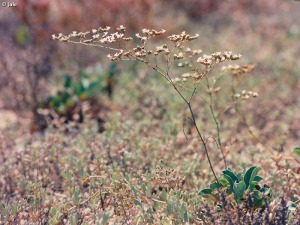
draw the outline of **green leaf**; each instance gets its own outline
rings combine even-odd
[[[160,196],[160,200],[165,201],[167,201],[168,198],[167,193],[165,189],[163,189],[161,195]]]
[[[224,187],[225,187],[230,184],[229,183],[227,180],[223,179],[219,179],[219,183]]]
[[[269,187],[265,185],[259,190],[259,191],[265,195],[267,196],[272,194],[272,189]]]
[[[219,189],[221,186],[219,183],[215,182],[214,182],[210,184],[210,189],[213,190]]]
[[[61,103],[61,97],[59,96],[52,96],[54,97],[50,97],[49,101],[50,103],[50,107],[53,108],[57,109],[60,105]]]
[[[261,169],[260,167],[256,167],[252,170],[251,175],[248,181],[249,182],[247,187],[247,189],[250,185],[254,180],[258,173]],[[259,179],[258,177],[257,179]]]
[[[57,212],[56,208],[52,207],[50,211],[50,214],[53,216],[55,216]]]
[[[199,193],[198,191],[198,195],[211,194],[212,194],[212,191],[214,190],[208,189],[202,189]]]
[[[30,40],[30,32],[28,27],[24,25],[22,25],[18,27],[16,32],[15,35],[15,39],[18,44],[23,45],[29,42]]]
[[[105,212],[102,217],[102,221],[101,224],[104,224],[102,225],[106,224],[109,217],[109,214]]]
[[[181,218],[184,218],[184,213],[186,212],[184,204],[182,203],[180,208],[179,209]]]
[[[65,75],[64,78],[64,87],[66,88],[70,88],[72,83],[72,77],[69,75]]]
[[[294,148],[293,152],[300,156],[300,147],[295,147],[297,148]]]
[[[91,93],[94,89],[96,89],[97,86],[99,86],[97,82],[91,82],[88,87],[87,90],[87,91]]]
[[[262,177],[257,175],[258,176],[254,176],[256,177],[252,180],[258,183],[259,182],[264,179]]]
[[[139,205],[138,206],[142,207],[142,203],[137,199],[134,200],[135,205]]]
[[[255,201],[254,205],[255,203],[255,207],[259,208],[263,207],[266,203],[264,199],[260,199],[256,201]]]
[[[245,183],[247,188],[248,188],[248,187],[250,183],[250,179],[253,171],[256,167],[257,166],[252,166],[254,167],[249,168],[246,172],[244,176],[244,179],[243,179]]]
[[[116,75],[117,69],[117,63],[116,62],[112,62],[110,65],[108,72],[108,77],[114,77]]]
[[[227,194],[231,194],[233,192],[233,188],[234,182],[231,177],[225,174],[223,174],[224,178],[227,180],[230,185],[229,193]]]
[[[184,222],[188,222],[189,221],[189,217],[187,211],[184,213]]]
[[[80,193],[80,189],[76,187],[74,192],[73,195],[73,201],[76,205],[77,204],[80,202],[80,196],[79,198]]]
[[[132,186],[132,191],[133,191],[135,196],[137,197],[137,192],[134,186]]]
[[[222,171],[223,174],[229,176],[233,181],[234,182],[239,182],[239,180],[237,176],[231,171],[227,169],[227,170]]]
[[[256,186],[257,184],[257,182],[256,181],[252,181],[247,189],[247,191],[252,192],[255,190],[257,190]]]
[[[78,214],[76,214],[76,215],[71,217],[70,220],[71,225],[79,224],[78,223]]]
[[[253,202],[255,207],[260,208],[265,205],[265,202],[260,193],[258,190],[254,190],[253,192],[252,199],[253,197]]]
[[[63,91],[65,92],[61,93],[61,101],[63,102],[67,102],[68,99],[70,99],[70,95],[67,91]]]
[[[241,203],[244,195],[244,193],[246,189],[246,185],[244,181],[242,181],[238,183],[236,181],[233,186],[233,190],[236,202],[239,204]]]
[[[202,195],[200,196],[202,197],[209,200],[213,201],[217,201],[218,199],[218,198],[214,193],[213,195],[213,190],[209,189],[202,189],[199,193],[198,191],[198,195]]]
[[[146,194],[147,188],[144,184],[141,184],[141,188],[144,194]]]

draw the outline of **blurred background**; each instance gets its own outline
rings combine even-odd
[[[299,143],[300,127],[299,99],[300,33],[300,3],[296,1],[264,0],[255,2],[248,0],[231,1],[185,0],[164,1],[160,0],[88,0],[67,0],[63,1],[51,0],[19,0],[16,7],[0,7],[0,55],[1,59],[0,88],[0,127],[1,131],[14,130],[36,132],[43,132],[48,125],[41,109],[52,109],[58,118],[64,117],[64,121],[56,122],[58,126],[66,120],[82,122],[86,114],[98,121],[98,130],[104,130],[103,124],[110,109],[122,111],[126,105],[122,100],[125,95],[132,96],[125,90],[135,88],[140,90],[138,102],[146,92],[156,100],[159,91],[141,85],[147,70],[140,67],[133,63],[126,66],[122,64],[118,65],[110,63],[106,58],[107,53],[101,49],[55,42],[50,38],[53,33],[68,33],[74,30],[83,31],[107,25],[114,27],[121,25],[126,26],[128,34],[134,34],[144,28],[166,29],[169,34],[184,31],[192,33],[199,33],[200,37],[196,45],[205,52],[210,53],[214,51],[230,50],[243,54],[242,62],[256,64],[255,74],[247,81],[247,85],[260,93],[261,99],[247,105],[250,119],[258,130],[263,130],[267,142],[272,140],[279,147],[283,139],[291,145]],[[131,73],[138,78],[134,84],[129,84]],[[82,106],[82,101],[89,101],[87,109]],[[160,110],[160,104],[155,104],[153,110]],[[273,139],[271,136],[276,134],[279,138]],[[90,85],[83,85],[88,81]],[[129,102],[134,100],[129,98]]]

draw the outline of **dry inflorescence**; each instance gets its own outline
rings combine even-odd
[[[159,31],[152,29],[142,29],[142,34],[138,33],[134,37],[139,40],[140,44],[128,49],[128,42],[134,42],[134,38],[130,37],[125,36],[126,28],[122,25],[116,29],[116,32],[110,32],[111,28],[109,27],[95,29],[85,32],[80,32],[74,31],[67,35],[61,33],[57,35],[53,34],[52,37],[55,40],[80,44],[85,44],[105,48],[115,52],[111,54],[108,54],[108,58],[113,61],[124,60],[138,60],[146,63],[152,67],[155,64],[150,62],[148,57],[152,55],[153,56],[163,55],[168,57],[168,64],[172,64],[174,61],[184,59],[190,59],[201,54],[202,50],[195,49],[195,50],[185,46],[185,44],[198,38],[200,34],[191,35],[184,32],[177,34],[172,34],[166,38],[174,45],[170,45],[165,44],[157,46],[153,49],[147,49],[146,45],[150,39],[164,34],[167,31],[163,29]],[[208,69],[214,65],[221,62],[237,60],[242,56],[239,54],[234,54],[230,51],[225,51],[223,52],[216,52],[209,55],[204,55],[197,58],[196,61],[200,66],[203,65]],[[185,65],[190,67],[199,73],[198,66],[191,62]]]
[[[232,75],[236,77],[237,78],[241,78],[245,75],[251,72],[255,67],[255,65],[244,65],[242,66],[238,65],[232,66],[234,65],[230,65],[222,67],[222,71],[228,71],[232,73]]]
[[[258,95],[258,93],[256,92],[243,90],[241,93],[237,93],[233,96],[237,99],[242,98],[244,100],[246,100],[250,98],[256,98]]]

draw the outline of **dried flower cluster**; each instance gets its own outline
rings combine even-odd
[[[105,48],[115,52],[115,53],[106,55],[111,61],[126,60],[136,60],[144,62],[157,71],[161,70],[157,65],[156,56],[161,55],[167,57],[168,69],[171,64],[177,60],[189,60],[186,62],[179,62],[178,67],[187,67],[194,72],[190,74],[185,74],[179,78],[170,78],[166,71],[160,73],[171,83],[176,84],[187,81],[188,78],[192,78],[195,84],[199,83],[199,80],[205,76],[213,65],[222,62],[236,60],[240,58],[241,54],[234,54],[230,51],[216,52],[209,55],[204,55],[200,57],[194,63],[193,57],[202,53],[202,50],[196,49],[195,50],[185,46],[185,43],[197,39],[199,34],[192,35],[188,34],[184,31],[179,34],[172,34],[166,38],[174,44],[171,48],[170,45],[164,44],[157,46],[152,50],[147,49],[146,44],[149,39],[159,36],[165,33],[167,31],[163,29],[159,31],[152,29],[142,29],[142,34],[138,33],[134,36],[142,43],[136,45],[135,47],[128,48],[128,44],[125,42],[133,42],[134,39],[130,37],[125,37],[126,28],[122,25],[116,29],[116,32],[110,32],[110,27],[94,29],[90,32],[74,32],[68,35],[59,34],[58,36],[53,35],[53,40],[83,44],[93,45]],[[152,55],[155,59],[155,62],[151,62],[151,58],[147,57]],[[203,71],[199,68],[204,65],[207,70]],[[238,73],[237,68],[236,68],[234,73]],[[243,71],[248,68],[242,67]],[[114,47],[117,43],[119,47]]]
[[[162,53],[165,55],[167,55],[171,52],[166,44],[156,47],[155,51],[150,50],[146,50],[145,45],[147,41],[151,38],[164,34],[167,30],[161,30],[159,31],[152,29],[153,30],[145,29],[142,30],[142,35],[138,33],[134,36],[141,42],[141,45],[138,45],[130,50],[123,46],[122,48],[115,48],[108,46],[115,43],[134,41],[133,38],[124,36],[126,31],[125,27],[122,25],[116,29],[117,31],[113,33],[109,33],[110,27],[101,28],[96,29],[92,29],[92,31],[82,32],[73,31],[70,35],[64,35],[61,33],[57,35],[52,35],[52,38],[59,41],[95,45],[109,49],[117,52],[113,55],[109,54],[108,57],[110,60],[115,61],[125,59],[144,59],[148,55],[154,54],[156,56]],[[180,47],[182,43],[187,41],[191,41],[197,38],[199,34],[193,36],[182,32],[181,34],[177,35],[174,34],[168,37],[169,40],[175,43],[177,47]],[[174,59],[183,59],[185,55],[181,52],[172,54]],[[200,50],[195,50],[187,49],[187,52],[194,54],[199,54]]]
[[[242,98],[242,99],[246,100],[250,98],[254,98],[258,97],[258,93],[256,92],[243,90],[241,93],[237,93],[233,96],[238,99],[238,98]]]
[[[214,63],[218,63],[223,62],[227,60],[237,60],[241,58],[241,55],[239,54],[234,54],[230,51],[224,51],[223,53],[221,52],[216,52],[210,55],[203,55],[203,56],[198,58],[197,62],[198,62],[208,67],[212,66]]]
[[[180,76],[182,77],[177,77],[173,79],[172,78],[173,83],[178,84],[182,82],[185,82],[189,80],[190,79],[192,79],[195,83],[200,79],[202,79],[204,75],[203,74],[199,74],[195,72],[191,73],[185,73]]]
[[[243,66],[238,65],[232,66],[234,65],[230,65],[222,67],[222,71],[228,71],[232,73],[232,75],[238,78],[239,78],[243,75],[252,72],[255,67],[255,65],[241,65]]]
[[[197,39],[199,36],[199,34],[196,34],[192,36],[193,35],[186,34],[186,32],[184,31],[180,34],[174,34],[168,37],[169,40],[176,43],[176,45],[180,45],[183,41],[191,41]]]

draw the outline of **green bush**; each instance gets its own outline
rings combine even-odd
[[[204,189],[199,192],[201,196],[208,199],[213,202],[222,202],[220,195],[224,194],[226,198],[232,200],[231,203],[232,208],[233,208],[239,205],[244,205],[248,209],[255,209],[264,207],[267,203],[271,201],[272,195],[272,189],[265,184],[260,186],[260,181],[264,180],[261,176],[257,175],[261,168],[259,167],[253,166],[244,173],[235,174],[230,168],[222,171],[222,177],[216,181],[210,184],[210,188]]]
[[[111,63],[109,69],[103,73],[88,74],[90,73],[83,71],[79,72],[78,79],[74,79],[71,75],[67,74],[64,77],[64,82],[63,86],[61,90],[52,95],[48,97],[46,103],[43,103],[41,108],[48,109],[57,114],[59,118],[63,118],[66,120],[64,122],[72,121],[83,122],[85,113],[91,114],[93,118],[98,118],[98,114],[100,109],[106,109],[105,103],[102,101],[107,92],[108,96],[111,98],[113,91],[115,80],[115,76],[117,73],[117,67],[116,63]],[[84,102],[89,107],[83,107]]]

